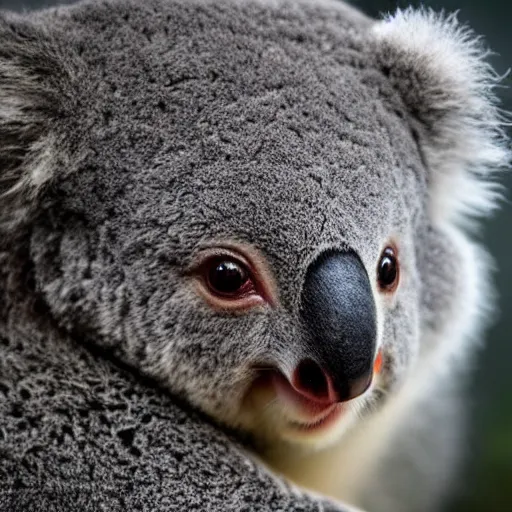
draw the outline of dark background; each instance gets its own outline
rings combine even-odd
[[[462,490],[449,508],[449,512],[512,512],[512,342],[510,334],[512,330],[512,267],[509,263],[512,244],[510,229],[512,222],[512,207],[509,200],[512,187],[512,172],[502,179],[508,193],[503,209],[487,223],[482,238],[494,256],[499,270],[495,277],[500,296],[501,315],[488,335],[487,346],[480,355],[479,363],[473,375],[471,392],[473,436],[468,443],[470,459],[467,465]],[[487,44],[498,54],[491,58],[498,72],[503,75],[512,64],[512,0],[423,0],[424,5],[449,12],[459,10],[459,20],[468,22],[476,32],[485,36]],[[410,4],[419,5],[420,1],[384,0],[352,0],[352,3],[373,16],[392,11],[398,6],[403,8]],[[18,10],[40,7],[63,2],[48,0],[0,0],[0,8],[9,8]],[[499,92],[505,109],[512,111],[512,88],[501,88]],[[512,86],[512,79],[506,78],[503,85]]]

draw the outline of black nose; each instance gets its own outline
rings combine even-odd
[[[352,251],[342,252],[328,251],[315,260],[307,272],[302,292],[301,315],[307,335],[305,342],[305,357],[313,359],[330,381],[339,401],[349,400],[363,393],[371,383],[377,336],[376,310],[370,283],[367,273],[359,257]]]

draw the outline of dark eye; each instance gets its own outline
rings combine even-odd
[[[389,292],[395,290],[398,284],[399,278],[399,265],[395,249],[391,247],[387,247],[382,254],[379,262],[377,271],[378,275],[378,282],[381,290]]]
[[[254,288],[251,281],[249,272],[244,265],[233,259],[214,259],[208,267],[207,276],[207,283],[212,293],[224,297],[230,297],[237,298],[246,295],[251,292]]]

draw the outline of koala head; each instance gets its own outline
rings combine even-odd
[[[470,330],[479,303],[480,255],[464,234],[463,226],[474,213],[490,211],[495,197],[489,174],[508,163],[492,88],[496,79],[477,40],[452,17],[443,18],[427,12],[405,11],[377,23],[339,2],[286,3],[156,0],[148,2],[92,2],[21,18],[5,15],[0,24],[0,184],[4,197],[0,211],[3,250],[22,254],[31,270],[37,293],[60,329],[102,349],[224,425],[254,435],[260,442],[321,446],[338,438],[347,427],[412,381],[429,354],[461,349],[454,333]]]

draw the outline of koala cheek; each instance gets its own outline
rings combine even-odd
[[[391,312],[384,315],[382,325],[381,348],[383,355],[383,368],[378,380],[379,387],[388,391],[396,389],[403,385],[411,374],[412,376],[420,361],[420,317],[418,311],[418,300],[414,293],[403,290],[402,296],[399,297]]]
[[[252,376],[250,367],[257,359],[258,346],[262,346],[262,329],[258,319],[242,317],[238,315],[221,316],[212,311],[199,299],[189,300],[187,308],[182,305],[186,302],[178,300],[182,293],[176,293],[174,306],[169,305],[169,326],[152,339],[147,348],[147,372],[161,380],[172,392],[184,397],[194,405],[215,417],[223,417],[224,411],[233,408],[239,401]]]

